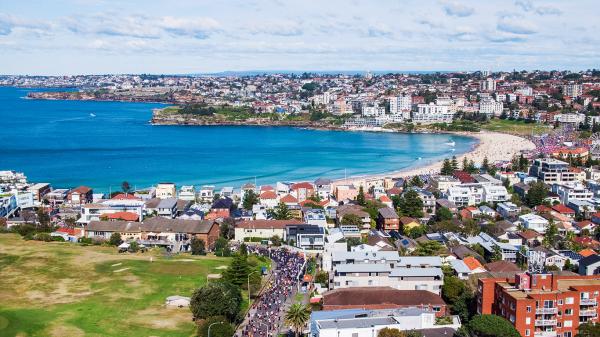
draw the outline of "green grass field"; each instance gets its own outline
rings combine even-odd
[[[132,254],[118,254],[113,247],[83,246],[68,243],[25,241],[15,234],[0,234],[0,336],[190,336],[194,334],[195,328],[189,308],[167,309],[164,305],[165,298],[172,295],[190,296],[194,289],[206,283],[208,274],[220,274],[230,262],[230,258],[202,257],[186,255],[167,258],[156,252]]]
[[[492,119],[487,123],[482,125],[482,129],[492,131],[501,132],[525,136],[527,135],[548,133],[552,131],[552,127],[551,126],[533,123],[526,123],[523,121],[510,120]]]

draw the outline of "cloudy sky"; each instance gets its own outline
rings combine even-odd
[[[513,0],[475,1],[451,0],[301,0],[52,0],[0,0],[0,74],[173,73],[192,73],[231,70],[439,70],[586,69],[600,66],[600,2],[596,0],[558,1]]]

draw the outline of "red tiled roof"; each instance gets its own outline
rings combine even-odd
[[[306,189],[314,189],[313,185],[311,183],[307,182],[302,182],[300,183],[296,183],[291,186],[291,189],[294,190],[303,188]]]
[[[568,207],[562,204],[559,204],[552,207],[553,210],[562,214],[575,214],[575,211]]]
[[[479,268],[483,269],[484,268],[482,264],[475,258],[472,256],[468,256],[463,259],[463,261],[471,271],[472,271]]]
[[[141,200],[141,199],[132,194],[128,194],[120,193],[111,198],[111,200]]]
[[[75,193],[86,194],[92,190],[90,187],[84,186],[80,186],[76,188],[75,188],[70,191],[70,193]]]
[[[263,192],[260,195],[260,199],[275,199],[277,198],[277,194],[275,192],[268,190]]]
[[[382,202],[383,202],[387,203],[392,201],[388,196],[384,195],[383,195],[378,199]]]
[[[105,214],[106,218],[111,219],[117,220],[132,221],[138,221],[139,217],[136,213],[121,211],[123,212],[120,212]]]
[[[598,254],[594,250],[587,248],[585,249],[584,249],[579,252],[578,253],[584,257],[588,257],[589,256]]]
[[[541,235],[537,232],[533,230],[526,230],[524,231],[516,234],[523,238],[527,240],[531,240]]]
[[[261,192],[270,191],[274,191],[274,188],[273,187],[269,185],[264,185],[266,186],[261,186],[260,190]]]
[[[296,198],[289,194],[288,194],[284,196],[280,199],[281,202],[288,203],[295,203],[299,201]]]

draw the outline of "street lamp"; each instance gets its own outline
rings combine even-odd
[[[212,326],[216,324],[223,324],[224,322],[222,321],[220,322],[215,322],[209,325],[208,330],[208,332],[207,337],[210,337],[210,331]]]
[[[255,271],[252,272],[248,274],[248,296],[249,306],[250,304],[250,282],[249,284],[250,275],[252,275],[254,273],[259,272],[255,270]]]

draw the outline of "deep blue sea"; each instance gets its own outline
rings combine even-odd
[[[256,180],[260,184],[284,181],[313,180],[318,177],[343,178],[345,173],[350,176],[393,171],[416,165],[422,165],[468,151],[477,142],[474,138],[449,135],[354,132],[309,130],[287,127],[234,127],[152,126],[148,122],[154,109],[161,104],[110,102],[49,101],[24,99],[28,91],[42,90],[0,87],[0,170],[15,170],[24,172],[32,182],[49,182],[55,187],[71,188],[80,185],[88,185],[99,191],[116,190],[124,180],[138,188],[151,186],[164,180],[179,184],[213,184],[219,186],[239,186],[246,182]],[[451,140],[456,142],[455,153],[445,143]]]

